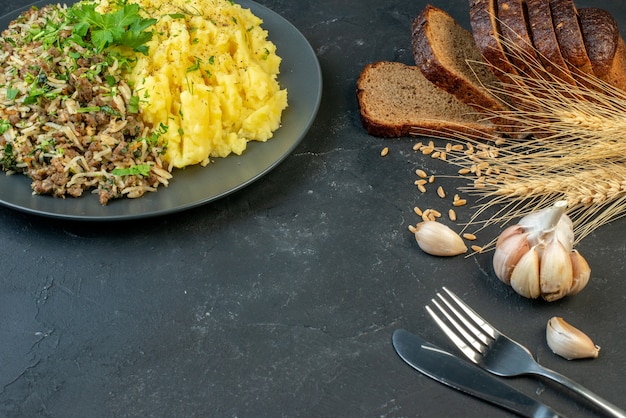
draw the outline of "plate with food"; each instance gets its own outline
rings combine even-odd
[[[142,218],[173,213],[217,200],[258,180],[284,160],[304,138],[315,119],[321,99],[322,81],[320,65],[308,41],[290,22],[266,7],[249,0],[223,1],[207,14],[202,7],[203,0],[168,2],[165,9],[162,1],[142,0],[135,2],[69,2],[67,6],[51,5],[49,0],[43,0],[0,18],[3,63],[0,73],[0,162],[7,175],[0,173],[0,205],[39,215],[62,219],[104,221]],[[20,43],[25,37],[40,48],[24,53]],[[36,15],[51,6],[55,17]],[[63,25],[69,18],[72,26]]]

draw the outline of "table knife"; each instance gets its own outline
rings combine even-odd
[[[556,418],[562,416],[547,406],[528,396],[480,368],[426,341],[420,337],[405,330],[399,329],[392,334],[392,343],[399,356],[408,364],[425,375],[441,383],[526,417],[541,418]]]

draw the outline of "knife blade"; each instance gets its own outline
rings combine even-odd
[[[402,329],[396,329],[392,336],[392,343],[399,356],[408,364],[425,375],[448,386],[526,417],[541,418],[556,418],[562,416],[547,406],[528,396],[480,368],[442,349],[414,334]]]

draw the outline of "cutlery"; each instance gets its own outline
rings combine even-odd
[[[626,418],[626,412],[602,398],[576,382],[564,376],[537,363],[528,349],[500,332],[488,323],[452,292],[444,287],[447,296],[437,293],[438,300],[432,298],[432,303],[447,320],[441,319],[429,305],[425,308],[438,325],[453,342],[470,360],[486,370],[496,375],[509,377],[527,374],[543,376],[560,384],[583,396],[610,416]]]
[[[560,415],[548,407],[505,383],[482,369],[442,349],[403,329],[397,329],[392,336],[392,343],[399,356],[412,367],[431,378],[453,388],[527,417],[539,418],[560,417]]]

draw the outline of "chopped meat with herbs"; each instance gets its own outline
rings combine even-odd
[[[116,12],[133,17],[139,24],[140,31],[126,28],[130,34],[117,43],[102,39],[100,32],[107,29],[89,27],[89,15],[95,13],[94,3],[82,2],[70,7],[54,5],[31,9],[21,15],[2,32],[0,39],[0,165],[8,174],[21,173],[31,177],[33,192],[58,197],[79,197],[87,190],[97,193],[101,204],[106,205],[110,200],[124,196],[134,198],[167,184],[172,175],[161,158],[166,148],[158,139],[167,130],[167,126],[151,127],[142,123],[138,100],[122,76],[133,64],[133,54],[145,52],[142,45],[152,36],[146,29],[154,22],[150,19],[142,19],[136,5],[121,4]]]

